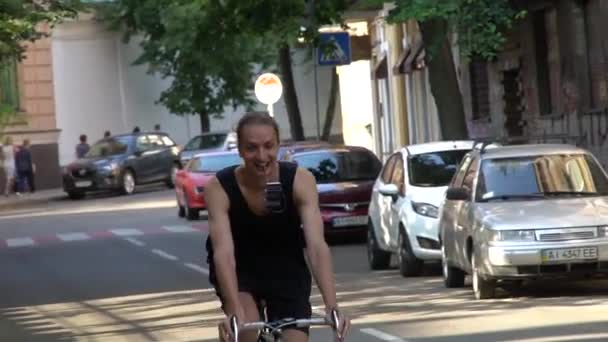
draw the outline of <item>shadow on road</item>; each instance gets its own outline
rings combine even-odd
[[[213,290],[209,289],[206,276],[188,269],[181,264],[153,256],[144,248],[137,249],[125,241],[114,239],[34,248],[25,248],[0,251],[0,269],[11,278],[0,277],[0,341],[74,341],[78,340],[137,341],[173,340],[168,332],[208,329],[215,329],[219,316],[219,306]]]

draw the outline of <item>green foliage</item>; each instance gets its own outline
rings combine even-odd
[[[302,36],[309,40],[315,38],[310,28],[318,24],[326,24],[339,21],[341,10],[346,7],[347,0],[315,1],[315,20],[309,17],[310,10],[305,0],[119,0],[100,8],[103,19],[109,20],[114,28],[124,30],[127,41],[135,36],[141,37],[142,54],[134,63],[148,65],[150,73],[157,73],[163,77],[172,79],[172,85],[161,94],[159,101],[175,114],[197,114],[221,116],[226,105],[249,108],[256,103],[252,91],[255,76],[262,70],[267,71],[275,65],[278,58],[278,49],[281,44],[293,44]],[[301,27],[309,28],[301,31]]]
[[[5,63],[9,59],[15,58],[21,60],[24,56],[25,48],[22,43],[25,41],[34,41],[47,35],[47,33],[40,31],[39,23],[47,23],[52,27],[63,20],[74,17],[81,6],[78,0],[0,0],[0,64]]]
[[[503,47],[506,40],[505,34],[512,28],[514,23],[525,16],[527,12],[516,10],[511,4],[509,0],[395,0],[396,8],[391,11],[388,20],[392,22],[404,22],[410,20],[416,20],[420,22],[431,20],[443,20],[449,23],[451,30],[457,33],[460,50],[463,57],[468,58],[475,55],[479,55],[489,60],[495,57],[498,51]],[[378,3],[383,2],[378,0],[367,0],[371,3]],[[431,45],[437,42],[426,42]]]

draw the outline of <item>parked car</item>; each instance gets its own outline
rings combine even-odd
[[[295,141],[291,142],[281,142],[278,153],[278,160],[291,160],[294,153],[299,152],[303,152],[305,151],[319,149],[319,148],[336,146],[328,142],[322,141]]]
[[[237,152],[211,152],[197,155],[189,161],[183,169],[178,171],[176,175],[176,182],[175,186],[178,208],[178,217],[185,217],[189,220],[194,220],[199,218],[200,211],[205,210],[207,206],[204,197],[204,189],[210,179],[214,176],[216,172],[226,167],[242,163],[240,157]]]
[[[75,161],[64,167],[62,172],[63,188],[70,198],[75,199],[83,198],[87,192],[106,190],[114,191],[118,190],[124,194],[130,194],[134,192],[137,185],[147,183],[163,181],[172,188],[178,168],[178,149],[174,141],[167,135],[163,133],[136,133],[115,136],[100,140],[93,144],[84,158]]]
[[[373,183],[381,168],[381,162],[372,152],[362,147],[329,145],[324,145],[312,149],[294,150],[286,158],[297,163],[301,167],[310,170],[316,179],[319,196],[319,203],[326,236],[334,236],[347,234],[364,236],[366,230],[368,215],[368,209]]]
[[[594,156],[587,151],[572,145],[525,145],[475,149],[465,157],[447,192],[440,216],[440,233],[444,282],[447,287],[463,287],[466,273],[471,274],[474,294],[477,299],[494,298],[496,288],[516,280],[608,273],[608,180],[607,175]]]
[[[190,159],[197,154],[207,152],[228,151],[236,149],[237,145],[237,139],[236,132],[224,131],[226,132],[211,132],[202,134],[194,137],[187,142],[179,154],[179,159],[182,166],[185,166]]]
[[[425,261],[440,261],[441,257],[438,238],[438,209],[448,185],[464,155],[473,149],[473,141],[444,141],[412,145],[403,148],[394,153],[386,162],[380,175],[374,184],[369,212],[368,247],[368,259],[370,268],[375,270],[388,268],[392,254],[397,254],[400,272],[404,276],[415,276],[422,272]]]

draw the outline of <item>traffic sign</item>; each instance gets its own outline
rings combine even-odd
[[[280,98],[282,94],[283,87],[280,79],[277,75],[270,73],[264,73],[258,77],[255,83],[255,94],[258,100],[262,103],[267,105],[271,105],[277,102]]]
[[[348,32],[325,32],[320,34],[319,40],[318,63],[320,65],[330,66],[350,64],[352,59],[352,53],[350,36]]]

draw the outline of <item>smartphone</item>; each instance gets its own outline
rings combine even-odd
[[[285,200],[283,191],[282,186],[280,182],[267,182],[265,190],[265,196],[266,208],[270,211],[276,213],[282,213],[285,209]]]

